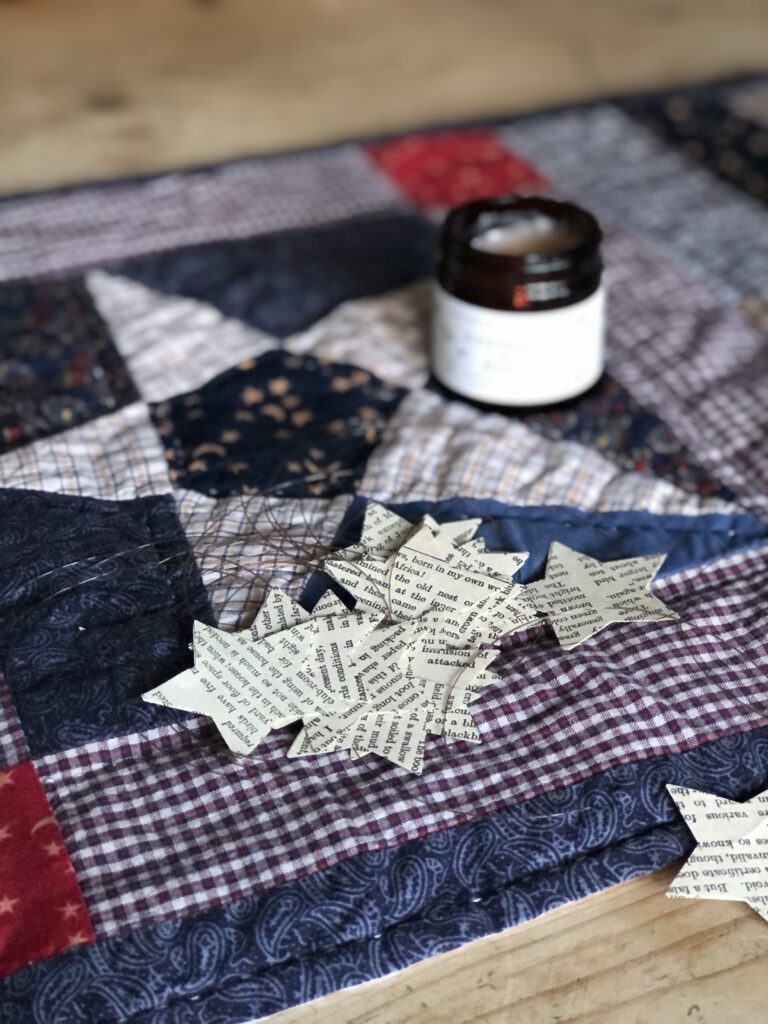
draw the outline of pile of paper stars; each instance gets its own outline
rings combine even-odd
[[[570,649],[610,622],[675,618],[674,613],[646,590],[664,555],[602,563],[556,543],[551,546],[545,579],[524,587],[511,579],[526,560],[528,553],[488,552],[476,534],[481,519],[439,524],[427,515],[416,526],[374,502],[367,506],[360,542],[327,557],[320,566],[356,600],[352,611],[329,590],[310,613],[278,589],[270,589],[251,629],[231,634],[196,622],[193,641],[194,666],[143,696],[146,701],[210,716],[232,751],[248,755],[268,732],[299,720],[303,724],[288,753],[292,757],[344,750],[354,759],[372,751],[416,774],[421,771],[427,733],[475,743],[480,740],[470,706],[496,678],[487,670],[499,651],[489,645],[547,615],[562,646]]]

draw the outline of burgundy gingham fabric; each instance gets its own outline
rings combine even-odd
[[[248,764],[233,763],[215,742],[215,733],[204,719],[174,729],[96,744],[41,759],[37,768],[68,844],[98,933],[108,935],[145,921],[161,921],[283,882],[351,856],[456,824],[635,759],[684,750],[725,733],[762,725],[767,713],[768,640],[761,611],[768,599],[768,546],[665,578],[653,592],[682,615],[679,622],[614,626],[572,652],[564,653],[542,629],[515,635],[500,657],[500,684],[488,690],[476,713],[483,743],[461,758],[447,743],[430,745],[424,777],[410,778],[364,759],[351,765],[341,754],[326,755],[307,761],[285,759],[286,733],[273,734]]]

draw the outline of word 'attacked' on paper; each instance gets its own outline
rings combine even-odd
[[[378,504],[367,504],[360,542],[327,556],[319,566],[356,600],[352,611],[329,590],[310,613],[279,589],[269,590],[251,629],[230,633],[196,622],[193,639],[194,666],[142,696],[148,702],[210,716],[231,750],[248,755],[270,731],[301,720],[302,727],[288,753],[291,758],[344,750],[353,758],[374,752],[416,774],[421,771],[427,734],[476,743],[481,741],[470,706],[495,679],[489,669],[501,637],[549,617],[561,645],[569,650],[611,622],[675,618],[675,614],[646,590],[664,556],[650,556],[603,563],[553,542],[545,578],[526,587],[511,580],[527,558],[527,552],[490,552],[476,535],[481,519],[439,524],[428,515],[415,525]]]
[[[742,803],[683,787],[668,785],[667,789],[698,844],[667,890],[667,896],[674,898],[713,899],[745,902],[763,918],[768,921],[768,790]]]

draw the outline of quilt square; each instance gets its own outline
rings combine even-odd
[[[0,975],[10,974],[30,963],[93,940],[93,931],[88,911],[58,826],[32,762],[24,762],[0,771]]]
[[[239,493],[260,493],[279,497],[330,496],[351,491],[362,476],[368,456],[378,442],[388,420],[406,392],[402,389],[385,385],[370,372],[357,367],[274,351],[244,362],[194,392],[152,407],[158,431],[164,441],[172,479],[177,486],[218,497]]]
[[[411,200],[423,207],[447,207],[490,196],[519,192],[534,192],[548,189],[546,179],[528,162],[502,145],[491,130],[470,129],[409,135],[369,146],[367,151],[373,160],[403,191]]]
[[[201,300],[216,306],[223,313],[281,337],[307,328],[341,302],[401,287],[433,271],[435,227],[422,216],[403,214],[365,216],[330,224],[240,240],[207,244],[131,260],[117,266],[121,273],[159,291]]]
[[[0,543],[4,555],[0,581],[0,662],[32,757],[102,737],[144,729],[158,721],[169,721],[167,712],[142,702],[139,694],[191,664],[190,644],[193,618],[208,618],[208,605],[171,496],[116,502],[8,490],[0,492]]]
[[[3,357],[0,367],[0,452],[77,425],[116,409],[138,397],[133,383],[86,288],[80,279],[62,282],[9,285],[0,289],[0,347]]]

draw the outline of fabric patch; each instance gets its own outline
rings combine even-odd
[[[310,563],[329,549],[351,500],[350,496],[342,495],[329,499],[298,498],[286,499],[238,495],[217,500],[193,491],[175,491],[179,518],[194,555],[212,606],[215,624],[220,628],[235,630],[246,628],[252,623],[268,585],[277,585],[297,599],[311,569]]]
[[[277,340],[238,321],[226,319],[212,306],[190,299],[165,296],[129,279],[99,271],[93,271],[87,275],[87,284],[144,399],[151,402],[159,402],[202,385],[219,373],[242,360],[255,357],[277,346]]]
[[[711,790],[737,800],[765,788],[768,777],[768,730],[762,729],[702,745],[682,754],[652,758],[595,775],[572,787],[539,797],[398,847],[364,854],[266,892],[255,892],[227,907],[193,916],[171,927],[154,926],[68,954],[70,984],[62,987],[63,963],[58,959],[35,965],[0,987],[0,1004],[8,1018],[47,1024],[57,1020],[87,1024],[94,1019],[157,1022],[170,1014],[204,1024],[258,1018],[299,1002],[377,977],[533,917],[598,890],[667,866],[691,851],[692,839],[664,789],[665,782]],[[102,982],[106,971],[111,981],[108,990]]]
[[[0,200],[0,277],[17,278],[92,266],[96,263],[226,238],[237,238],[317,224],[404,206],[400,196],[383,174],[378,173],[359,146],[350,144],[296,154],[244,160],[186,173],[173,172],[140,180],[73,188],[47,194]]]
[[[724,89],[724,100],[728,109],[735,113],[740,117],[751,120],[768,129],[768,82],[762,77],[748,81],[742,82],[731,88]]]
[[[0,975],[7,975],[58,952],[92,941],[94,937],[89,915],[60,832],[32,763],[27,761],[0,772]]]
[[[2,673],[0,673],[0,769],[28,759],[29,753],[23,731],[11,696]]]
[[[32,757],[101,737],[139,730],[169,719],[164,709],[152,709],[138,697],[155,681],[157,685],[191,664],[190,645],[193,618],[209,619],[209,611],[202,586],[177,518],[172,497],[139,499],[129,502],[110,502],[8,490],[0,492],[0,544],[5,555],[0,574],[0,655],[10,690]]]
[[[304,330],[343,301],[366,296],[403,286],[432,272],[434,259],[434,227],[424,218],[406,214],[360,218],[334,224],[228,242],[216,243],[127,261],[115,269],[155,290],[209,302],[229,317],[236,318],[279,337]]]
[[[733,306],[740,297],[760,290],[765,284],[765,267],[768,263],[768,235],[764,227],[764,211],[760,203],[738,191],[668,147],[617,107],[605,103],[580,109],[522,118],[497,132],[504,143],[531,160],[566,196],[589,207],[605,224],[619,223],[625,231],[633,231],[662,244],[688,267],[692,277],[703,278],[718,299]]]
[[[308,356],[302,357],[272,351],[223,374],[194,393],[177,397],[152,408],[154,420],[166,447],[171,477],[176,485],[218,497],[239,493],[259,493],[275,496],[329,496],[352,491],[364,472],[366,460],[403,395],[402,389],[388,387],[367,371],[343,363],[327,363]]]
[[[351,363],[368,370],[389,383],[410,389],[423,386],[429,377],[429,360],[428,349],[432,301],[432,282],[422,281],[404,288],[371,298],[356,299],[343,303],[304,332],[285,338],[284,348],[297,355],[310,354],[320,358]]]
[[[663,95],[630,97],[622,100],[620,106],[667,145],[681,151],[689,160],[704,164],[713,173],[758,199],[768,200],[768,133],[763,125],[745,119],[736,112],[720,87],[699,87]]]
[[[460,130],[408,135],[368,146],[367,151],[372,160],[393,180],[412,201],[423,207],[448,207],[486,197],[523,191],[527,192],[545,190],[548,184],[534,167],[504,147],[490,130]]]
[[[679,442],[670,429],[658,416],[640,406],[620,384],[608,374],[604,374],[596,386],[566,409],[520,415],[522,423],[547,437],[572,440],[596,449],[603,455],[626,469],[667,479],[680,489],[706,497],[715,497],[732,502],[735,496],[729,489],[715,480],[697,463],[692,454]]]
[[[496,501],[467,498],[453,498],[437,502],[419,501],[386,506],[414,524],[428,513],[440,523],[477,518],[483,519],[476,535],[484,541],[489,551],[527,551],[529,558],[515,576],[516,582],[529,583],[543,573],[551,540],[557,541],[601,561],[655,554],[665,552],[666,558],[658,573],[659,578],[671,573],[697,567],[724,556],[768,543],[768,524],[747,513],[688,515],[661,515],[642,510],[596,513],[587,513],[568,507],[516,507]],[[348,509],[333,542],[333,548],[351,546],[359,541],[367,498],[356,497]]]
[[[764,333],[746,321],[738,311],[723,305],[709,287],[666,258],[663,252],[630,236],[610,232],[604,244],[609,292],[607,355],[609,371],[647,408],[657,412],[697,459],[754,511],[764,515],[768,509],[768,456],[764,442],[768,418],[768,355]]]
[[[553,441],[532,430],[522,422],[503,415],[483,413],[466,403],[446,400],[429,390],[409,393],[390,422],[378,447],[371,454],[358,490],[379,501],[433,501],[456,496],[497,499],[515,505],[569,505],[589,511],[643,509],[660,514],[690,514],[733,510],[725,502],[688,493],[665,481],[623,470],[612,461],[574,441]]]
[[[234,763],[210,724],[199,718],[183,725],[51,755],[37,765],[70,848],[97,930],[104,935],[213,906],[321,869],[349,857],[464,822],[629,762],[689,750],[709,740],[762,726],[768,705],[763,679],[768,659],[768,546],[662,578],[652,592],[682,615],[681,622],[611,626],[573,652],[564,652],[543,625],[508,640],[497,662],[502,682],[487,689],[476,716],[483,742],[469,757],[458,757],[456,744],[434,741],[427,752],[423,776],[412,776],[370,757],[350,763],[342,753],[285,761],[286,733],[274,732],[260,746],[258,756]],[[623,555],[618,532],[605,539],[606,554]]]
[[[0,455],[0,487],[26,489],[118,500],[168,493],[171,487],[167,464],[159,438],[149,415],[149,408],[143,402],[135,402],[111,414]]]
[[[83,283],[74,281],[7,286],[0,289],[0,346],[3,358],[0,368],[0,452],[85,422],[115,409],[137,398],[134,386]]]

